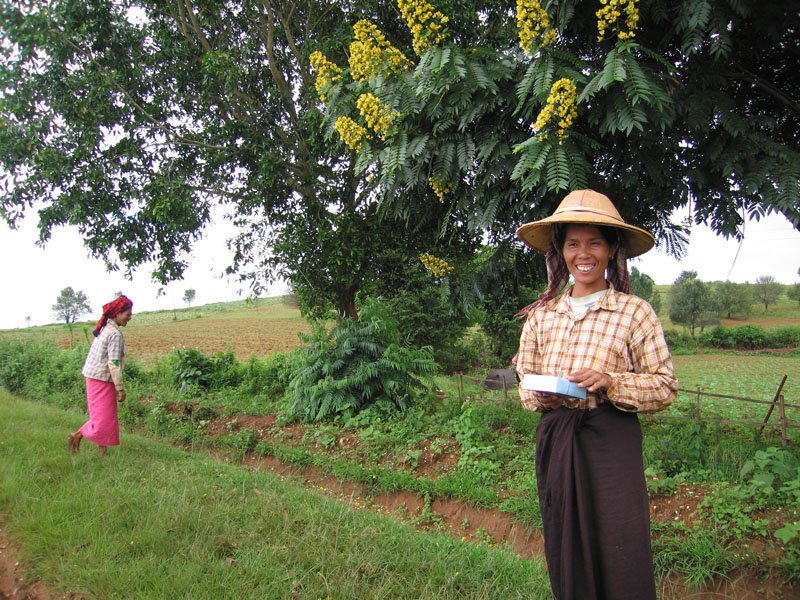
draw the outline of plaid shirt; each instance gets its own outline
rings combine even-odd
[[[91,346],[83,368],[82,373],[85,377],[105,381],[113,381],[117,389],[123,389],[122,371],[124,370],[125,356],[125,345],[123,336],[116,322],[109,319],[93,342]]]
[[[594,408],[600,403],[609,401],[621,410],[631,412],[656,412],[669,406],[677,395],[678,383],[674,376],[672,360],[659,320],[649,304],[636,296],[617,292],[611,288],[580,317],[574,317],[567,292],[530,312],[522,330],[516,369],[521,379],[527,372],[565,377],[579,368],[589,368],[608,374],[614,383],[603,393],[588,393],[586,400],[566,398],[563,405],[570,408]],[[543,410],[533,393],[519,388],[523,408],[534,411]]]

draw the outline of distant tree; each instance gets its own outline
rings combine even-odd
[[[729,281],[717,283],[712,290],[714,302],[718,309],[721,315],[725,315],[729,320],[734,315],[747,316],[750,312],[753,300],[752,290],[750,284],[740,284]]]
[[[87,296],[81,291],[74,291],[72,287],[67,287],[61,290],[56,302],[52,307],[56,317],[69,325],[75,322],[79,316],[91,311]]]
[[[25,319],[27,328],[31,326],[31,318],[30,316],[26,316]]]
[[[636,267],[632,267],[630,274],[630,292],[649,302],[657,314],[660,310],[661,306],[661,300],[659,292],[655,288],[655,281],[648,275],[639,271]]]
[[[705,326],[710,325],[718,321],[711,291],[708,285],[697,278],[697,273],[692,271],[684,271],[677,278],[670,291],[670,304],[669,315],[672,322],[687,326],[693,338],[697,329],[703,330]]]
[[[787,288],[787,295],[790,300],[796,300],[800,305],[800,283],[795,283]]]
[[[185,292],[183,298],[184,301],[191,306],[191,305],[195,298],[196,292],[195,290],[190,288],[190,289],[185,290]]]
[[[783,291],[783,285],[778,282],[773,276],[767,275],[762,275],[756,279],[754,286],[755,294],[759,302],[763,303],[765,308],[766,313],[768,310],[768,306],[773,303],[779,298]]]

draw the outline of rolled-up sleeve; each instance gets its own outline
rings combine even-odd
[[[523,378],[526,373],[532,373],[537,374],[541,373],[541,362],[538,354],[536,334],[532,316],[533,315],[529,315],[522,329],[517,357],[516,369],[520,381],[519,388],[520,400],[522,405],[526,410],[535,411],[541,410],[541,407],[533,392],[522,389],[522,382]]]
[[[607,373],[612,379],[612,386],[606,390],[607,397],[619,410],[647,413],[660,411],[668,407],[677,396],[678,382],[674,375],[673,364],[660,322],[652,309],[647,305],[647,310],[637,311],[627,347],[633,371],[613,373]]]

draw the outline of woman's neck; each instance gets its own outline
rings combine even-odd
[[[596,285],[589,286],[583,285],[577,282],[573,285],[571,292],[571,297],[583,297],[608,289],[608,284],[604,279]]]

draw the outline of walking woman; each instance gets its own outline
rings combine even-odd
[[[125,343],[120,327],[125,327],[132,317],[132,301],[123,295],[103,306],[103,313],[93,333],[95,337],[91,346],[82,371],[86,379],[86,388],[89,419],[79,430],[69,435],[68,442],[72,453],[78,453],[81,441],[84,437],[97,445],[101,454],[105,456],[107,446],[119,446],[119,428],[117,402],[124,402],[126,396],[123,377],[125,362]]]
[[[586,391],[586,398],[558,395],[519,387],[523,408],[542,413],[536,432],[536,474],[544,531],[546,559],[553,592],[558,600],[656,600],[656,593],[650,541],[648,501],[642,459],[642,434],[637,414],[659,411],[671,404],[678,391],[671,358],[657,315],[647,302],[629,293],[627,259],[651,250],[655,241],[649,232],[625,223],[608,197],[591,190],[578,190],[566,196],[552,216],[521,226],[516,233],[524,243],[547,256],[548,288],[539,298],[522,312],[527,314],[520,338],[517,368],[521,381],[526,373],[557,376],[570,380]]]

